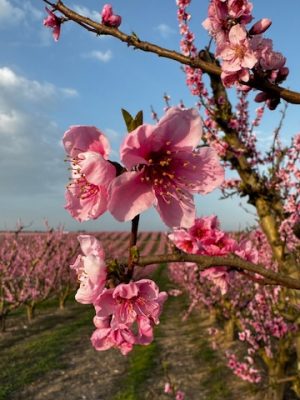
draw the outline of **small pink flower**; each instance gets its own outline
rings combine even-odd
[[[168,382],[166,383],[165,384],[164,389],[164,393],[172,393],[172,389],[170,383]]]
[[[185,394],[184,392],[179,390],[179,391],[176,392],[175,400],[184,400],[185,398]]]
[[[61,18],[57,17],[53,12],[46,7],[47,8],[45,8],[48,14],[48,17],[44,19],[43,24],[43,25],[47,27],[52,28],[52,34],[55,41],[58,41],[60,35],[61,25]]]
[[[95,237],[88,235],[80,235],[78,239],[80,243],[82,251],[84,255],[79,255],[71,268],[75,270],[78,276],[80,282],[80,286],[74,298],[79,302],[85,304],[92,304],[104,289],[107,274],[107,270],[104,258],[104,251],[102,245]]]
[[[95,302],[96,315],[94,318],[94,323],[97,329],[93,334],[91,338],[93,346],[100,351],[113,347],[119,348],[122,354],[127,354],[132,348],[134,344],[147,345],[153,341],[153,325],[159,323],[159,316],[162,310],[163,304],[167,297],[167,292],[159,292],[158,288],[154,282],[148,279],[144,279],[139,281],[126,284],[121,284],[113,289],[104,289]]]
[[[67,188],[66,195],[66,208],[75,219],[81,222],[91,219],[96,219],[107,210],[108,202],[108,188],[112,180],[115,178],[116,172],[115,168],[107,159],[109,151],[109,144],[103,133],[93,126],[74,126],[65,132],[63,139],[63,143],[67,153],[71,159],[72,167],[72,179]]]
[[[122,21],[122,20],[121,16],[113,14],[112,6],[109,4],[105,4],[103,7],[101,14],[102,18],[102,24],[106,25],[107,26],[114,27],[118,28],[120,25]]]
[[[164,292],[159,293],[158,287],[156,285],[152,280],[147,279],[143,279],[136,282],[131,282],[127,284],[120,284],[114,289],[110,289],[103,292],[97,301],[97,306],[99,309],[96,316],[105,317],[110,315],[114,315],[115,322],[118,323],[131,324],[137,320],[137,317],[146,317],[155,323],[159,323],[159,317],[162,307],[162,301],[166,300],[167,294]]]
[[[195,217],[195,208],[193,200],[193,193],[206,194],[220,185],[224,178],[224,171],[220,164],[216,152],[210,148],[204,146],[198,150],[194,150],[201,138],[202,128],[200,117],[197,111],[193,109],[187,110],[181,110],[178,106],[169,109],[157,125],[143,125],[127,135],[121,147],[121,158],[129,172],[124,173],[115,179],[110,188],[110,195],[109,210],[116,219],[123,221],[130,220],[153,205],[156,207],[163,221],[169,226],[191,226]]]
[[[258,61],[252,49],[250,48],[246,30],[242,25],[237,24],[232,27],[229,32],[228,38],[229,42],[225,44],[221,52],[220,53],[220,57],[223,59],[222,70],[228,72],[237,72],[243,68],[247,68],[251,69]]]

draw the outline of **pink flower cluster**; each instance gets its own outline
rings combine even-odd
[[[228,359],[228,363],[227,364],[229,368],[233,370],[235,375],[246,381],[253,383],[257,383],[261,381],[261,377],[260,373],[257,369],[253,367],[253,359],[250,357],[246,357],[244,362],[239,362],[234,354],[229,354],[227,355]]]
[[[64,134],[63,143],[72,165],[72,178],[66,193],[66,208],[74,218],[80,221],[97,218],[108,209],[115,218],[121,221],[131,220],[137,215],[154,205],[165,223],[170,227],[177,226],[189,227],[193,224],[195,217],[195,208],[193,198],[194,193],[205,194],[213,190],[221,184],[224,178],[224,171],[220,164],[216,152],[208,147],[196,148],[200,141],[202,132],[202,127],[199,113],[194,109],[182,109],[178,107],[171,107],[156,125],[145,124],[138,127],[125,138],[120,151],[121,159],[126,168],[125,172],[116,177],[116,170],[112,162],[107,160],[109,152],[109,144],[104,134],[95,127],[83,126],[73,126]]]
[[[273,83],[279,83],[286,79],[289,71],[284,65],[286,60],[281,53],[273,51],[271,39],[264,39],[261,35],[271,26],[271,21],[265,18],[261,19],[256,23],[247,32],[246,25],[252,21],[252,4],[247,0],[211,0],[208,11],[208,17],[203,23],[204,28],[208,30],[211,36],[215,39],[216,45],[216,56],[222,60],[222,79],[225,86],[229,87],[237,83],[242,89],[241,82],[245,84],[249,81],[251,70],[262,75]],[[266,101],[269,108],[274,109],[280,100],[266,93],[262,93],[257,96],[257,101]],[[249,89],[246,85],[244,88]]]
[[[159,323],[159,317],[161,313],[163,304],[167,298],[167,292],[160,292],[156,284],[151,279],[142,279],[138,281],[120,284],[114,288],[107,289],[105,286],[107,278],[107,270],[104,251],[102,245],[95,237],[88,235],[82,235],[78,237],[83,255],[79,255],[74,264],[70,267],[77,272],[80,285],[75,297],[78,302],[85,304],[93,304],[96,311],[94,322],[96,329],[91,337],[91,341],[96,350],[101,351],[114,347],[120,349],[121,353],[125,355],[132,350],[134,344],[138,344],[145,345],[150,344],[153,339],[153,325]]]
[[[195,40],[195,35],[191,30],[189,25],[189,21],[191,17],[187,10],[188,6],[190,5],[191,1],[177,0],[177,8],[178,6],[177,16],[179,24],[180,35],[182,36],[180,43],[181,52],[187,56],[196,57],[198,52],[194,42]],[[186,83],[190,90],[193,95],[199,96],[206,93],[202,79],[202,69],[196,69],[186,65],[183,69],[186,75]]]
[[[248,241],[244,241],[239,244],[227,234],[219,229],[219,223],[216,216],[197,218],[193,226],[187,230],[181,229],[174,229],[173,233],[169,234],[169,239],[180,249],[188,253],[195,254],[213,256],[223,256],[234,253],[244,259],[255,262],[257,261],[257,254]],[[227,292],[232,273],[228,269],[227,267],[218,266],[209,268],[201,272],[201,276],[211,280],[220,290],[223,295]]]

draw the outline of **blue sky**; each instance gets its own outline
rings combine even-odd
[[[60,42],[54,43],[50,30],[43,27],[44,3],[40,0],[0,0],[0,185],[1,189],[0,202],[1,215],[0,229],[12,229],[19,218],[32,229],[43,229],[43,219],[47,217],[52,227],[62,223],[69,230],[83,229],[90,230],[126,230],[130,225],[118,223],[107,213],[98,220],[80,224],[71,218],[64,209],[64,190],[68,177],[68,167],[60,141],[63,133],[70,125],[95,125],[108,135],[112,145],[112,159],[118,159],[118,147],[126,130],[119,110],[124,107],[133,114],[142,108],[145,121],[151,123],[150,108],[151,104],[161,116],[164,105],[162,98],[165,91],[171,95],[173,104],[178,104],[182,98],[186,106],[193,106],[196,101],[190,94],[184,82],[185,78],[177,63],[131,49],[113,38],[95,36],[72,23],[63,24]],[[133,30],[141,38],[175,50],[179,49],[179,37],[177,25],[175,0],[126,0],[116,0],[112,3],[116,13],[122,15],[123,21],[120,29],[130,34]],[[254,13],[256,20],[266,16],[274,21],[267,35],[274,40],[274,48],[283,52],[291,72],[286,85],[300,92],[300,45],[296,29],[300,12],[300,3],[294,0],[278,1],[263,1],[254,0]],[[240,207],[240,200],[219,200],[219,192],[205,196],[195,196],[199,215],[218,214],[224,229],[238,229],[252,224],[255,218]],[[192,27],[197,35],[197,44],[199,49],[207,44],[208,36],[201,26],[206,14],[208,1],[194,1],[191,8],[193,12]],[[90,0],[67,0],[66,4],[88,16],[100,20],[99,14],[105,2]],[[265,148],[279,119],[279,112],[267,112],[263,125],[259,129],[258,134],[260,145]],[[288,107],[288,114],[282,133],[286,141],[300,129],[300,115],[297,106]],[[154,209],[142,215],[141,230],[165,230]]]

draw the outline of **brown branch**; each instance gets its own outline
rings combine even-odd
[[[235,256],[222,257],[216,256],[211,256],[187,254],[183,252],[173,254],[167,254],[143,256],[138,258],[136,264],[140,266],[144,266],[154,264],[184,262],[188,262],[195,263],[199,265],[200,270],[204,270],[211,267],[224,266],[238,269],[261,275],[266,279],[266,284],[276,284],[293,289],[300,289],[300,280],[295,279],[283,274],[266,269],[261,265],[252,263]]]
[[[137,253],[136,242],[137,244],[138,231],[139,221],[140,215],[138,215],[133,218],[131,225],[131,229],[130,242],[129,251],[128,270],[127,274],[129,278],[131,278],[134,268],[136,255],[134,254]]]
[[[171,59],[185,65],[188,65],[194,68],[198,68],[212,76],[221,76],[221,68],[210,62],[205,61],[199,57],[194,58],[186,56],[178,52],[164,48],[149,42],[140,40],[136,34],[128,35],[118,29],[101,24],[79,14],[65,6],[63,2],[59,1],[55,4],[47,0],[41,0],[43,1],[64,15],[69,20],[71,20],[88,30],[100,35],[109,35],[114,37],[127,44],[127,45],[143,51],[156,54],[160,57]],[[266,80],[256,77],[247,82],[247,85],[253,88],[264,91],[277,96],[285,100],[290,103],[300,104],[300,93],[272,84]]]

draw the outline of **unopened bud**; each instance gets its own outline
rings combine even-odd
[[[249,32],[250,35],[256,35],[264,33],[271,25],[272,23],[272,21],[266,18],[263,18],[254,24],[251,28]]]
[[[289,73],[289,68],[285,67],[281,67],[278,72],[278,74],[276,78],[276,83],[280,83],[286,79]]]

